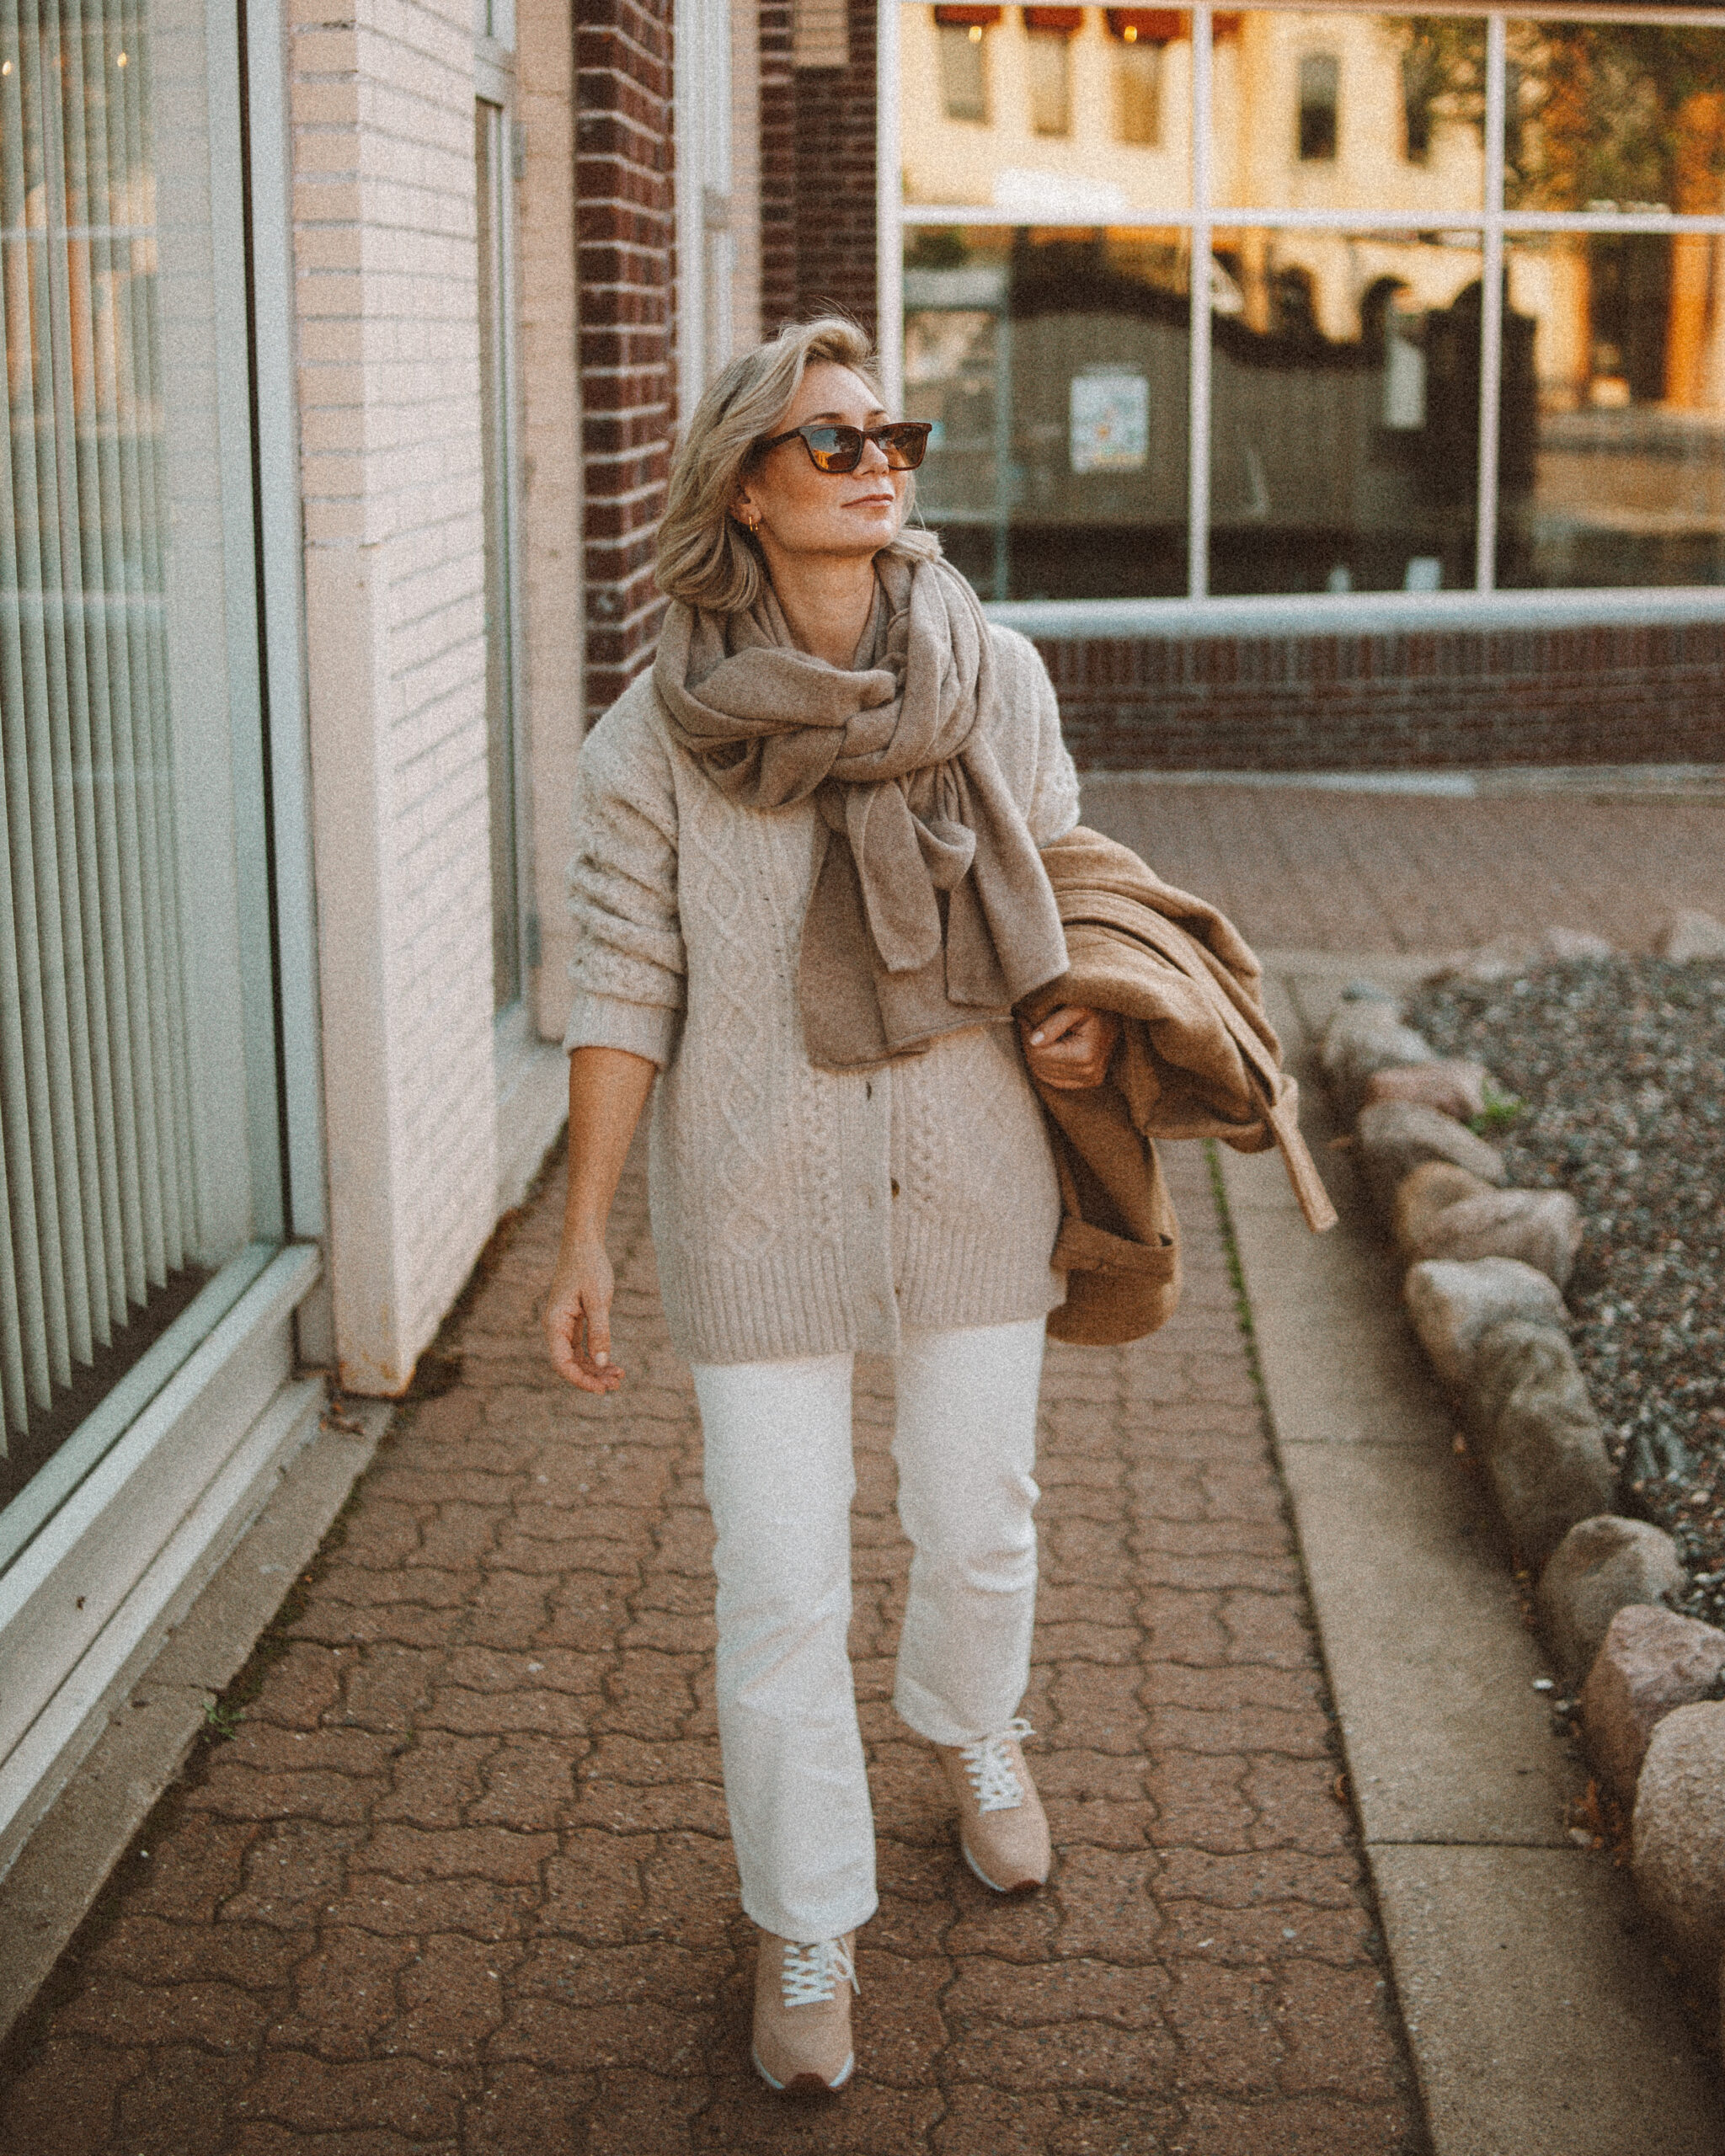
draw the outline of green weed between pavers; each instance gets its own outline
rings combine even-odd
[[[1508,1127],[1523,1113],[1526,1104],[1521,1097],[1502,1089],[1488,1076],[1484,1089],[1484,1107],[1480,1113],[1469,1119],[1469,1127],[1476,1135],[1485,1137],[1495,1134]]]
[[[244,1718],[244,1708],[232,1704],[223,1696],[218,1696],[206,1704],[203,1712],[206,1741],[215,1742],[229,1741],[235,1734]]]

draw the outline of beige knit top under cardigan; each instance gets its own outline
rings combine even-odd
[[[772,812],[731,803],[673,740],[649,675],[640,677],[590,731],[579,758],[570,899],[580,938],[570,970],[576,990],[565,1046],[616,1046],[660,1065],[651,1124],[649,1191],[662,1294],[674,1344],[692,1362],[732,1363],[897,1348],[898,1328],[989,1326],[1043,1315],[1064,1299],[1064,1278],[1049,1268],[1061,1209],[1045,1126],[1011,1024],[977,1027],[870,1072],[832,1073],[812,1066],[804,1048],[798,998],[798,939],[827,834],[813,800]],[[1014,632],[992,627],[1001,714],[994,744],[1001,771],[1040,847],[1077,822],[1078,789],[1048,675],[1034,648]]]

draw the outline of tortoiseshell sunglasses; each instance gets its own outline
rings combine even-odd
[[[757,443],[756,455],[763,456],[772,449],[794,439],[801,440],[814,467],[825,473],[836,475],[855,472],[861,462],[865,441],[874,441],[884,453],[889,469],[915,470],[923,460],[932,423],[903,421],[864,429],[839,424],[809,424]]]

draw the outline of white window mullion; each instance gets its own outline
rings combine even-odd
[[[1503,15],[1493,13],[1487,24],[1487,93],[1485,121],[1485,224],[1482,267],[1479,434],[1479,456],[1475,589],[1484,595],[1495,588],[1503,286],[1503,201],[1506,78],[1506,37]]]
[[[1192,67],[1193,216],[1189,255],[1188,401],[1188,595],[1195,600],[1207,597],[1210,494],[1211,286],[1211,218],[1214,168],[1212,8],[1206,3],[1194,8],[1192,21]]]

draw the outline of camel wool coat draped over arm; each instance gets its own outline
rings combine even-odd
[[[813,799],[767,812],[729,801],[675,740],[649,675],[642,676],[597,723],[582,747],[577,779],[571,905],[579,931],[566,1047],[614,1046],[649,1058],[660,1068],[652,1111],[649,1191],[662,1294],[674,1346],[689,1361],[723,1364],[897,1348],[900,1326],[942,1329],[998,1325],[1043,1315],[1063,1299],[1065,1278],[1049,1267],[1062,1209],[1048,1131],[1011,1022],[980,1025],[871,1070],[833,1072],[814,1066],[804,1045],[797,984],[801,931],[828,834]],[[1078,821],[1078,788],[1046,670],[1028,640],[996,625],[990,630],[1001,693],[991,744],[1039,848],[1065,835]]]

